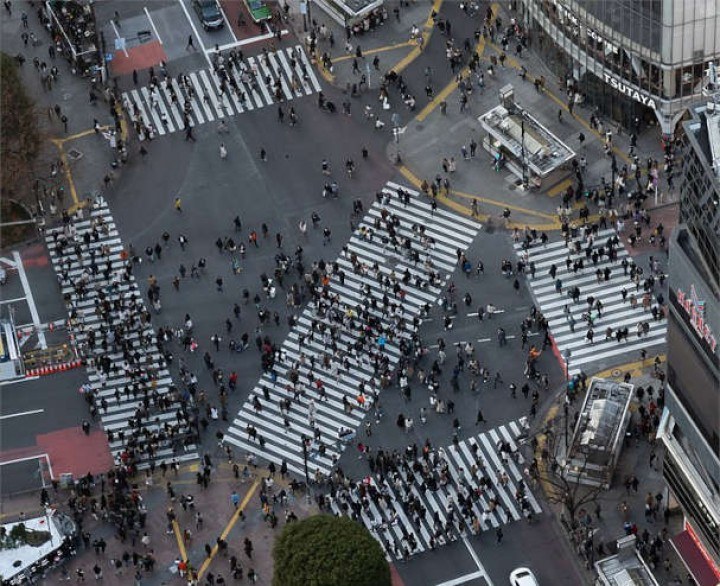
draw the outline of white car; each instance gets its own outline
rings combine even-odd
[[[532,571],[528,568],[520,567],[511,572],[509,579],[512,586],[540,586]]]

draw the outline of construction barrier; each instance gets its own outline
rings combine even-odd
[[[47,365],[40,367],[27,370],[25,376],[28,377],[44,376],[73,369],[82,366],[82,359],[76,359],[76,360],[65,362]]]

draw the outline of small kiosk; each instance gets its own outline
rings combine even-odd
[[[483,148],[493,156],[497,172],[504,167],[518,177],[520,188],[527,189],[553,186],[569,176],[572,170],[570,164],[577,154],[526,110],[514,101],[514,91],[512,85],[506,85],[500,91],[500,104],[477,118],[486,134],[482,142]]]
[[[383,7],[384,0],[311,0],[318,6],[331,18],[343,27],[349,27],[355,35],[362,34],[373,29],[380,24],[387,18],[387,14]]]

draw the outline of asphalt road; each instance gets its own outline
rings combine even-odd
[[[150,154],[143,160],[136,156],[107,194],[125,245],[132,244],[140,252],[159,241],[164,230],[171,234],[170,244],[157,263],[143,263],[137,273],[141,282],[152,274],[159,279],[164,310],[153,318],[155,326],[181,326],[186,312],[192,316],[201,352],[183,355],[189,369],[197,373],[211,400],[215,398],[214,386],[201,358],[202,352],[209,349],[225,372],[238,371],[241,380],[228,408],[234,414],[261,373],[255,347],[240,355],[231,355],[224,344],[216,353],[209,342],[212,334],[238,338],[244,332],[255,338],[257,322],[254,304],[242,305],[242,292],[248,288],[251,297],[260,290],[260,274],[272,274],[277,249],[274,237],[278,231],[284,235],[283,250],[290,255],[301,244],[307,261],[335,258],[349,236],[352,199],[361,198],[367,205],[390,178],[402,183],[387,155],[393,151],[388,130],[378,131],[361,115],[365,103],[379,109],[373,92],[352,102],[352,116],[318,110],[316,94],[292,101],[301,121],[294,129],[278,122],[277,107],[266,107],[229,118],[230,132],[220,137],[211,123],[195,127],[196,142],[186,142],[181,131],[144,143]],[[481,362],[519,385],[525,353],[516,340],[498,349],[494,330],[501,325],[509,335],[517,334],[518,325],[532,303],[525,288],[516,296],[509,281],[499,274],[500,261],[514,258],[508,234],[481,232],[468,253],[471,260],[483,259],[486,275],[468,280],[455,274],[459,296],[469,291],[474,301],[469,309],[462,305],[452,330],[445,333],[437,307],[420,333],[432,345],[441,335],[448,343],[489,338],[490,342],[476,342]],[[493,583],[502,583],[511,569],[520,564],[531,565],[541,579],[554,584],[578,584],[566,554],[558,544],[550,519],[541,518],[536,526],[505,525],[506,542],[496,548],[492,534],[470,541]],[[428,401],[423,389],[415,389],[412,404],[405,404],[394,389],[382,397],[386,414],[368,442],[372,448],[402,449],[410,441],[447,445],[451,438],[450,418],[433,415],[410,439],[393,424],[399,411],[416,413]],[[461,423],[460,438],[473,432],[476,412],[481,407],[490,427],[527,414],[529,400],[510,398],[507,388],[485,389],[475,396],[468,393],[466,380],[461,377],[461,390],[454,398]],[[464,545],[456,544],[413,560],[399,568],[407,584],[435,584],[478,569]],[[422,94],[425,67],[432,67],[436,87],[440,87],[452,77],[444,55],[444,38],[437,31],[422,58],[403,73],[412,93]],[[260,231],[263,222],[269,226],[269,238],[256,249],[249,246],[241,275],[232,274],[229,254],[219,253],[213,244],[218,237],[245,238],[250,230]],[[284,296],[281,292],[275,300],[263,300],[261,304],[280,316],[280,326],[271,325],[262,332],[279,341],[287,332]],[[324,179],[319,162],[327,157],[340,185],[340,199],[327,201],[320,196]],[[202,257],[207,258],[207,272],[201,280],[183,279],[177,292],[170,285],[181,263],[188,268]],[[331,244],[323,246],[320,231],[311,229],[305,239],[296,228],[301,218],[309,222],[313,210],[332,231]],[[474,23],[462,21],[459,7],[451,2],[442,12],[454,23],[456,39],[471,38]],[[169,64],[170,74],[206,66],[200,57],[178,54]],[[540,359],[540,370],[549,374],[552,389],[562,380],[556,360],[548,353]],[[489,324],[466,314],[491,301],[502,310]],[[355,476],[367,471],[353,452],[348,452],[340,464]],[[357,174],[351,179],[342,172],[344,160],[350,156],[357,164]],[[205,450],[214,452],[213,433],[228,425],[222,421],[206,435]],[[323,91],[339,107],[345,98],[340,91],[323,86]],[[177,5],[167,4],[171,16],[158,29],[164,31],[177,15]],[[243,221],[243,231],[235,236],[232,219],[238,214]],[[191,243],[183,253],[176,240],[183,233]],[[231,310],[234,303],[241,304],[242,316],[238,323]],[[401,125],[411,117],[403,106],[398,111]],[[224,292],[216,291],[215,278],[221,276],[225,282]],[[218,156],[221,141],[228,147],[227,160]],[[183,212],[174,210],[173,199],[181,197]],[[369,159],[361,160],[361,147],[369,149]],[[225,320],[230,318],[234,330],[226,334]],[[73,417],[85,410],[73,404]],[[260,160],[260,149],[267,151],[267,161]],[[448,351],[448,363],[452,365],[455,356]],[[441,396],[452,392],[444,385]],[[393,88],[393,103],[399,101]]]
[[[210,337],[217,332],[226,340],[247,331],[253,340],[257,323],[254,305],[242,306],[242,290],[246,288],[253,294],[260,290],[260,273],[272,274],[277,249],[273,237],[278,230],[284,234],[283,251],[290,253],[301,243],[307,259],[334,258],[348,236],[352,199],[361,198],[367,205],[388,179],[400,180],[385,155],[389,134],[376,132],[360,114],[362,101],[352,100],[353,117],[319,111],[314,95],[293,102],[301,122],[294,128],[279,123],[276,108],[270,107],[232,117],[230,134],[219,136],[211,123],[196,127],[197,142],[186,142],[181,132],[145,144],[150,153],[144,162],[138,160],[125,170],[122,180],[108,196],[126,245],[132,243],[139,252],[158,241],[166,229],[171,235],[171,244],[156,264],[144,263],[137,274],[143,279],[153,273],[159,280],[163,298],[163,312],[155,318],[155,325],[181,326],[186,312],[192,316],[202,350],[211,349]],[[441,313],[437,307],[420,332],[431,346],[441,336],[448,344],[475,339],[481,363],[520,385],[525,354],[517,340],[499,349],[495,339],[496,327],[503,327],[508,335],[519,334],[519,323],[529,310],[532,302],[524,287],[517,296],[510,281],[500,275],[500,261],[514,258],[509,237],[503,232],[481,232],[469,251],[470,260],[483,260],[486,275],[469,279],[455,274],[459,298],[469,291],[474,302],[467,308],[462,303],[452,331],[443,330]],[[402,449],[410,441],[447,445],[452,438],[450,417],[431,415],[427,425],[417,429],[411,439],[393,424],[399,411],[415,413],[427,403],[426,390],[414,387],[414,400],[408,406],[393,389],[383,397],[385,416],[367,443],[373,448]],[[527,560],[525,553],[530,543],[537,551],[537,566],[541,564],[552,523],[542,520],[537,527],[506,526],[507,542],[489,557],[482,542],[490,536],[471,541],[495,584],[513,568]],[[473,396],[467,389],[467,379],[461,378],[461,391],[454,398],[462,426],[460,438],[473,433],[477,409],[482,409],[490,427],[527,414],[530,400],[511,398],[507,387],[489,388]],[[456,577],[461,568],[469,573],[477,570],[465,546],[451,546],[403,565],[401,571],[408,584],[438,583]],[[260,374],[256,349],[233,357],[225,348],[212,353],[223,370],[240,372],[240,385],[231,400],[230,412],[235,413]],[[246,238],[250,229],[260,232],[261,223],[268,224],[270,237],[257,250],[249,246],[241,275],[231,275],[230,256],[219,253],[213,244],[218,237]],[[181,262],[188,267],[203,256],[208,260],[207,275],[200,281],[183,280],[177,293],[170,284]],[[308,219],[315,210],[333,233],[332,242],[324,247],[318,230],[303,239],[297,229],[299,219]],[[324,179],[319,162],[327,157],[339,181],[341,194],[339,200],[325,200],[320,196]],[[281,315],[281,325],[268,327],[265,333],[280,341],[287,331],[283,294],[262,304]],[[212,398],[212,382],[199,354],[183,356]],[[480,304],[492,303],[504,312],[481,324],[472,314]],[[368,471],[351,449],[340,464],[355,477]],[[561,380],[557,361],[549,354],[541,358],[541,370],[550,374],[552,387]],[[341,173],[345,157],[352,157],[359,167],[353,180]],[[438,38],[439,48],[432,44],[429,59],[442,59],[442,38]],[[184,254],[175,241],[180,232],[191,240]],[[558,565],[547,570],[548,577],[572,574]],[[239,324],[232,316],[232,304],[241,303],[243,314]],[[417,84],[423,72],[418,63],[407,74]],[[232,220],[236,214],[242,218],[243,232],[235,236]],[[344,97],[334,89],[323,90],[339,106]],[[216,276],[225,278],[225,292],[217,292],[214,282]],[[219,142],[224,141],[229,153],[225,161],[219,157]],[[226,335],[224,322],[229,317],[234,324],[233,333]],[[172,207],[175,196],[182,198],[182,214]],[[360,149],[365,145],[371,154],[367,161],[361,160]],[[266,149],[268,161],[260,160],[260,149]],[[438,556],[449,563],[433,563]],[[448,366],[455,360],[449,351]],[[450,395],[449,385],[440,394]],[[449,381],[450,365],[443,379]]]

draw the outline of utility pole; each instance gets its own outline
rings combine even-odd
[[[310,491],[309,490],[310,484],[308,468],[308,463],[307,458],[308,460],[307,447],[307,437],[303,434],[301,437],[303,458],[304,472],[306,486],[306,490]]]
[[[524,141],[525,133],[524,122],[524,118],[521,121],[521,148],[522,170],[522,178],[523,188],[527,190],[528,184],[527,168],[526,161]]]

